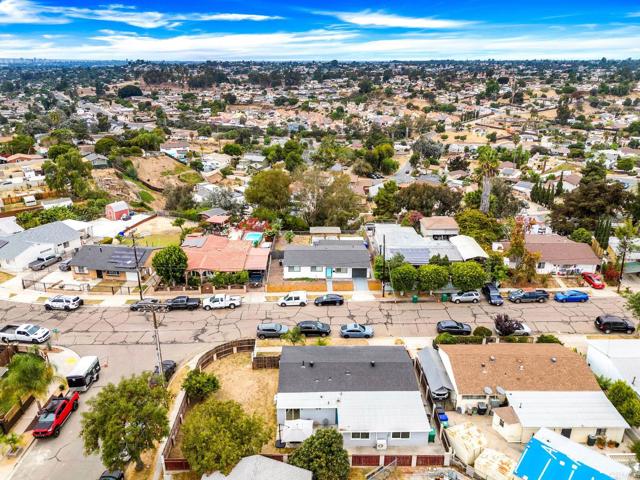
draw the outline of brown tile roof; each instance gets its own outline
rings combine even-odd
[[[244,270],[262,270],[266,268],[268,262],[269,250],[261,248],[252,248],[252,242],[244,240],[231,240],[226,237],[214,235],[201,236],[195,235],[188,235],[182,247],[188,258],[188,271],[205,271],[238,272]]]
[[[563,236],[554,234],[542,235],[530,234],[532,235],[525,235],[525,240],[526,248],[531,252],[538,252],[541,256],[541,261],[552,263],[558,265],[596,265],[600,263],[600,259],[596,255],[588,244],[575,242]],[[510,248],[510,242],[502,242],[505,252]]]
[[[597,381],[585,362],[578,354],[569,349],[557,344],[515,344],[502,343],[482,345],[440,345],[440,349],[450,358],[454,376],[453,380],[460,395],[474,395],[483,394],[483,388],[489,386],[495,393],[497,385],[508,391],[589,391],[600,390]]]
[[[458,229],[458,225],[455,218],[446,216],[433,216],[431,217],[426,217],[421,219],[420,223],[424,228],[429,230],[434,229],[438,230],[443,229]]]
[[[521,423],[515,412],[512,406],[508,406],[506,407],[493,408],[493,413],[500,418],[507,424],[516,424]]]

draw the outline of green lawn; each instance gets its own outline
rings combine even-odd
[[[178,178],[183,182],[189,184],[194,185],[202,181],[202,176],[198,173],[194,171],[188,171],[181,174],[180,174]]]
[[[155,198],[152,194],[145,190],[139,190],[138,194],[141,200],[145,203],[149,203],[154,202]]]
[[[180,232],[174,233],[168,233],[151,235],[144,237],[140,238],[136,238],[136,245],[140,246],[157,247],[165,247],[171,245],[178,245],[180,242]],[[132,245],[131,238],[125,238],[122,243],[126,245]]]

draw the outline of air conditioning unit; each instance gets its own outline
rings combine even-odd
[[[376,449],[379,450],[386,450],[387,448],[387,440],[377,440],[376,443]]]

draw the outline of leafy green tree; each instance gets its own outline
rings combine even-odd
[[[492,147],[484,145],[478,148],[478,164],[479,162],[478,173],[482,182],[482,194],[481,198],[480,209],[483,213],[488,214],[490,206],[490,197],[492,185],[491,182],[492,178],[497,175],[499,163],[497,153]]]
[[[414,183],[398,192],[398,206],[408,211],[416,211],[426,216],[437,215],[450,215],[454,214],[459,210],[462,197],[462,193],[456,190],[453,190],[444,185],[432,185],[425,183]]]
[[[21,154],[28,154],[33,153],[33,148],[35,144],[35,139],[28,135],[19,134],[14,136],[11,140],[4,145],[3,150],[7,153],[11,155],[20,153]]]
[[[243,151],[241,146],[235,143],[229,143],[223,146],[223,153],[234,157],[237,157],[241,155]]]
[[[436,160],[440,158],[444,152],[444,146],[442,143],[434,141],[430,139],[426,136],[422,136],[417,140],[414,143],[412,147],[413,152],[419,156],[419,158],[428,159],[434,159]]]
[[[156,253],[152,260],[152,266],[165,283],[174,285],[178,282],[184,281],[186,268],[188,263],[188,258],[182,247],[175,245],[170,245]]]
[[[476,290],[483,286],[487,279],[487,274],[481,265],[473,261],[453,263],[450,268],[451,272],[452,284],[461,291],[467,291]]]
[[[491,337],[493,333],[489,328],[483,326],[479,326],[475,328],[473,332],[473,336],[482,337]]]
[[[305,338],[301,331],[300,327],[294,326],[284,333],[281,338],[286,341],[287,341],[293,345],[300,343],[301,344],[305,343]]]
[[[632,219],[626,219],[624,223],[615,229],[615,235],[619,242],[617,249],[617,253],[621,255],[620,264],[620,274],[618,286],[618,292],[620,289],[622,278],[624,271],[624,267],[627,254],[638,249],[635,242],[640,234],[640,226],[633,223]]]
[[[259,453],[262,447],[269,440],[269,434],[263,419],[256,415],[248,415],[236,401],[220,401],[212,397],[195,406],[186,418],[182,428],[183,439],[182,444],[182,451],[190,466],[199,476],[216,471],[228,474],[239,461],[244,457]]]
[[[109,383],[94,397],[88,400],[89,411],[83,413],[81,435],[84,445],[84,451],[87,455],[99,453],[103,464],[110,470],[123,470],[129,460],[135,462],[136,469],[140,470],[144,467],[141,456],[144,451],[151,449],[169,433],[168,410],[169,392],[160,386],[151,387],[151,373],[147,372],[140,375],[122,379],[118,384]],[[123,452],[127,453],[131,460],[126,457]]]
[[[97,141],[95,145],[95,153],[103,155],[108,156],[114,148],[118,146],[118,142],[114,138],[110,137],[104,137]]]
[[[451,265],[451,261],[449,259],[447,255],[441,256],[443,255],[437,254],[432,256],[431,256],[429,260],[429,264],[442,266],[447,268]]]
[[[290,189],[291,179],[288,173],[279,169],[273,169],[259,172],[252,177],[245,192],[245,198],[248,203],[270,210],[280,213],[284,213],[288,208],[290,204]]]
[[[593,237],[590,231],[589,231],[584,228],[580,227],[573,231],[569,237],[572,240],[576,242],[590,244]]]
[[[51,160],[55,160],[59,156],[68,152],[76,149],[73,145],[66,143],[58,143],[60,144],[53,145],[48,149],[47,153],[47,157]]]
[[[640,319],[640,292],[636,292],[634,293],[630,293],[625,295],[626,301],[626,308],[630,310],[636,319]]]
[[[331,183],[324,189],[319,206],[320,210],[320,216],[323,220],[323,224],[329,226],[338,226],[342,228],[347,228],[350,222],[357,218],[362,210],[361,206],[360,197],[355,193],[351,187],[350,177],[343,173],[338,174],[334,174]]]
[[[185,390],[186,395],[192,400],[200,401],[205,399],[212,393],[216,392],[220,386],[218,378],[213,374],[201,371],[201,370],[196,369],[189,371],[181,387]]]
[[[385,262],[382,255],[376,256],[374,260],[374,277],[375,279],[387,282],[390,280],[390,272],[394,269],[400,266],[404,263],[404,257],[400,253],[396,253],[390,258]]]
[[[294,452],[289,458],[289,464],[311,471],[315,480],[345,480],[349,477],[350,465],[347,451],[343,447],[343,439],[342,434],[332,428],[318,430],[310,437],[305,440]]]
[[[140,88],[134,85],[127,85],[118,89],[117,93],[118,97],[123,99],[128,98],[134,96],[142,96],[142,92]]]
[[[631,427],[636,427],[640,426],[640,399],[632,387],[622,380],[619,380],[612,383],[606,393],[609,400]]]
[[[418,283],[420,291],[434,292],[446,286],[449,281],[449,270],[447,267],[433,264],[423,265],[418,268]]]
[[[635,168],[637,162],[635,158],[631,157],[622,157],[617,160],[616,166],[619,170],[623,170],[624,171],[629,172]]]
[[[415,288],[417,277],[417,270],[411,264],[405,263],[390,271],[390,279],[393,289],[402,293],[411,291]]]
[[[33,395],[36,399],[40,409],[40,399],[45,398],[49,390],[49,386],[54,378],[54,372],[52,366],[37,355],[29,353],[29,354],[14,355],[9,363],[7,374],[0,384],[3,393],[7,393],[12,396],[14,401],[22,403],[22,398],[29,395]]]
[[[83,198],[90,191],[90,185],[88,180],[91,176],[91,163],[84,161],[77,150],[69,150],[69,151],[56,157],[55,161],[48,160],[44,162],[43,168],[47,185],[50,189],[65,193],[76,198]]]
[[[490,249],[492,243],[501,240],[504,235],[504,228],[497,220],[476,209],[465,209],[457,214],[455,218],[460,229],[460,234],[469,236],[473,238],[486,249]]]
[[[397,200],[397,196],[399,189],[395,181],[391,180],[383,185],[378,191],[375,197],[374,196],[375,207],[373,211],[374,215],[379,218],[392,219],[400,210]]]

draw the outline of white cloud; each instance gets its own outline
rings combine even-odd
[[[627,17],[633,17],[631,18],[640,17],[640,11],[636,12],[631,12],[627,14]]]
[[[361,26],[384,27],[418,29],[451,29],[460,28],[475,23],[467,21],[439,19],[433,18],[409,17],[366,10],[359,12],[317,12],[333,16],[345,22]]]
[[[174,13],[166,13],[155,11],[138,11],[136,7],[117,4],[106,5],[95,9],[79,7],[40,4],[30,0],[0,0],[0,24],[58,24],[67,23],[72,19],[81,19],[122,23],[145,29],[162,28],[175,28],[185,21],[205,22],[210,21],[224,21],[228,22],[249,21],[263,21],[280,19],[283,17],[240,13],[190,13],[186,14]]]

